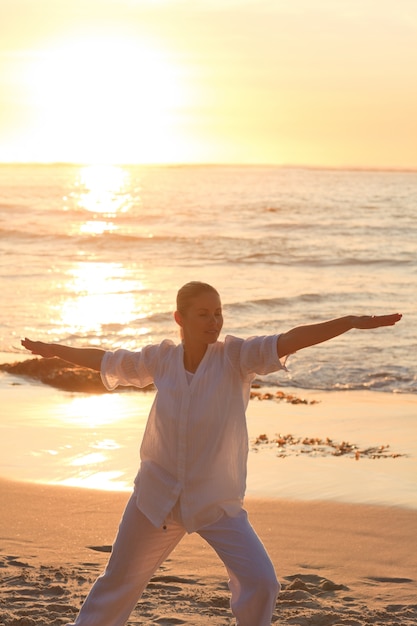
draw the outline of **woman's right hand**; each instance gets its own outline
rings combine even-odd
[[[41,356],[45,358],[51,358],[55,356],[54,350],[53,348],[53,344],[46,343],[38,341],[33,341],[28,338],[24,338],[26,339],[21,340],[21,345],[32,353],[32,354]]]

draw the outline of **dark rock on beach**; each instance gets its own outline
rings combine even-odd
[[[108,393],[103,384],[99,373],[92,370],[74,365],[58,358],[44,359],[35,358],[20,362],[0,364],[0,370],[18,376],[24,376],[65,391],[90,393],[95,394]],[[131,389],[139,390],[136,387],[124,387],[123,389]],[[146,390],[154,389],[150,385]]]

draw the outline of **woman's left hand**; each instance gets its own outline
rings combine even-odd
[[[401,320],[403,314],[395,313],[397,314],[370,316],[356,316],[355,319],[354,328],[361,329],[372,329],[387,326],[392,326]]]

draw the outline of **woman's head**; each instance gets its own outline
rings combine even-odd
[[[223,320],[220,296],[216,289],[207,283],[194,281],[186,284],[178,290],[177,299],[177,309],[175,313],[175,319],[181,328],[181,334],[183,339],[189,342],[194,342],[206,344],[216,342],[223,325]]]

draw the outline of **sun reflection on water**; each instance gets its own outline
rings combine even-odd
[[[129,171],[120,167],[111,165],[92,165],[80,169],[78,188],[79,186],[77,203],[78,207],[93,213],[105,214],[110,216],[122,213],[127,212],[131,206],[131,197],[127,190],[130,184],[130,178]]]
[[[59,415],[61,421],[69,424],[74,427],[95,428],[108,425],[116,425],[117,422],[125,419],[125,413],[122,408],[122,401],[119,394],[114,394],[92,395],[78,395],[71,398],[71,400],[63,404]],[[95,449],[115,449],[120,447],[114,439],[104,439],[94,444]]]
[[[102,235],[105,233],[111,233],[117,231],[117,226],[112,222],[101,220],[89,220],[80,226],[80,232],[84,234],[93,235]]]
[[[129,169],[111,165],[91,165],[80,168],[75,184],[75,189],[63,199],[70,202],[77,211],[82,211],[88,218],[77,225],[77,229],[80,233],[95,236],[118,232],[121,226],[117,222],[119,218],[133,207],[131,176]],[[135,185],[135,203],[139,201],[138,190],[138,185]]]
[[[74,293],[74,296],[64,301],[60,309],[60,318],[69,333],[99,329],[106,324],[116,323],[125,325],[131,321],[133,317],[139,317],[139,313],[135,313],[135,292],[142,290],[143,286],[140,281],[132,280],[128,272],[121,264],[98,262],[78,262],[69,270],[70,278],[69,283],[66,287],[66,292]]]
[[[55,415],[64,431],[74,433],[66,438],[70,443],[62,444],[53,451],[56,457],[56,478],[49,482],[62,485],[106,490],[127,491],[131,490],[132,478],[136,472],[138,448],[145,427],[149,401],[143,402],[142,395],[133,403],[128,394],[115,393],[99,395],[75,395],[60,405],[60,410]]]
[[[121,478],[124,474],[123,472],[115,471],[102,471],[91,473],[85,471],[76,476],[65,479],[59,482],[60,485],[71,487],[78,487],[92,489],[97,489],[109,491],[128,491],[132,488],[129,483]]]
[[[102,453],[94,452],[90,453],[74,458],[70,463],[70,465],[75,466],[79,466],[92,465],[100,463],[105,462],[107,457]]]

